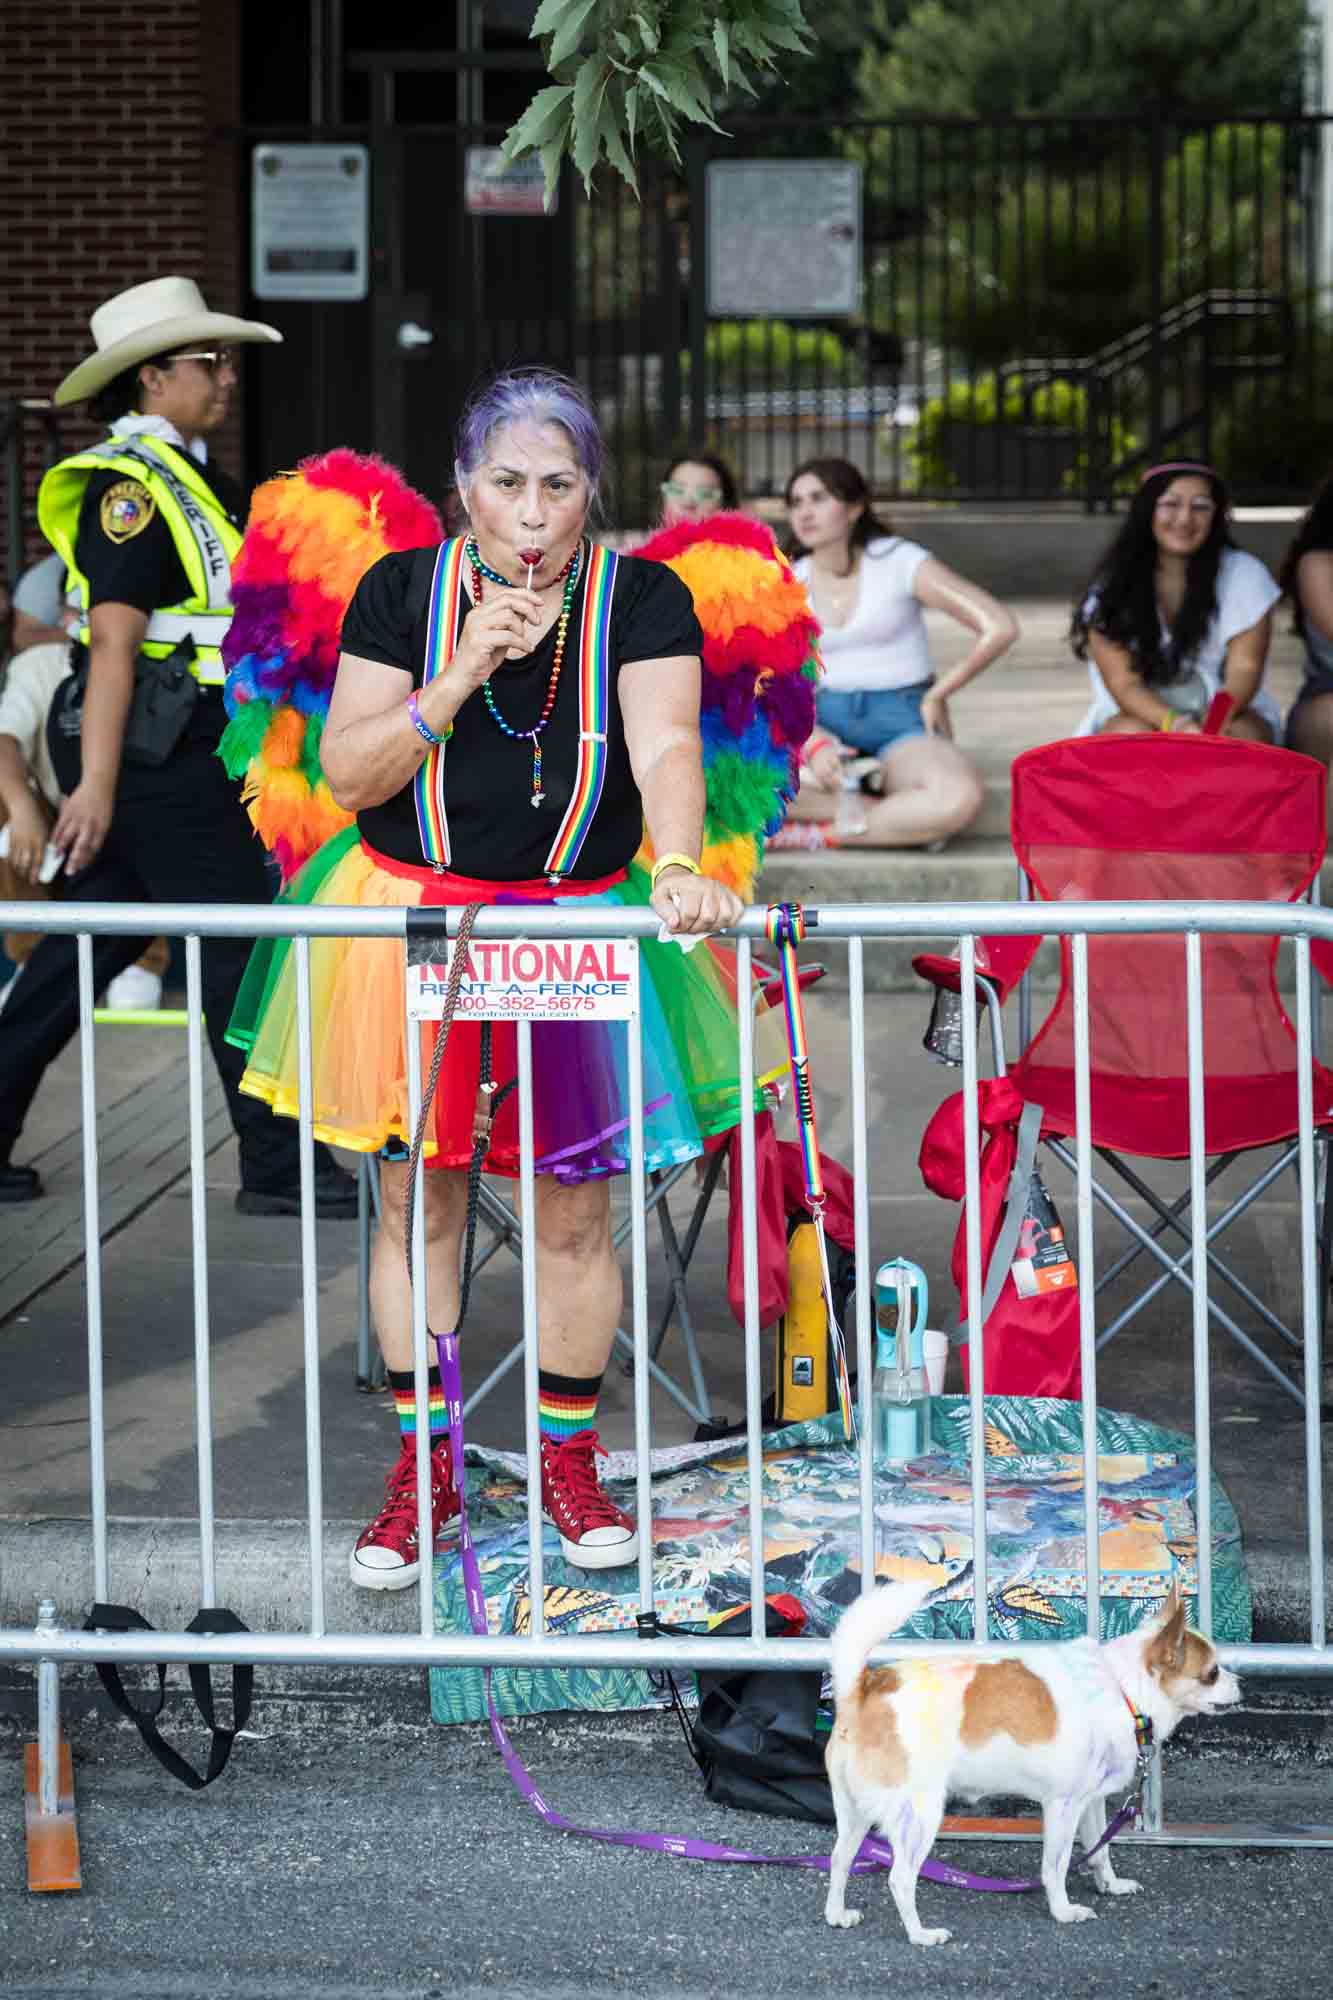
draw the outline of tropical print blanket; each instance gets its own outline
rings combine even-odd
[[[986,1420],[989,1637],[1028,1641],[1078,1636],[1086,1619],[1081,1406],[1053,1399],[987,1398]],[[1191,1601],[1197,1588],[1194,1456],[1189,1439],[1130,1415],[1101,1411],[1097,1438],[1104,1639],[1131,1630],[1176,1580]],[[764,1454],[766,1588],[799,1598],[811,1633],[826,1634],[860,1588],[858,1467],[835,1418],[767,1433]],[[933,1451],[876,1480],[874,1565],[879,1578],[920,1578],[945,1587],[945,1596],[905,1626],[904,1636],[967,1639],[973,1634],[971,1491],[968,1464],[970,1405],[963,1396],[933,1401]],[[748,1483],[744,1441],[665,1451],[654,1456],[653,1541],[658,1610],[665,1623],[703,1628],[721,1611],[749,1600]],[[529,1630],[526,1502],[521,1457],[468,1450],[467,1487],[492,1633]],[[659,1700],[645,1672],[542,1668],[495,1671],[494,1692],[501,1713],[642,1708]],[[637,1568],[589,1575],[564,1563],[553,1527],[544,1537],[546,1625],[551,1633],[635,1630]],[[1237,1518],[1225,1491],[1213,1482],[1214,1630],[1220,1640],[1236,1643],[1251,1636],[1251,1602]],[[476,1720],[486,1714],[481,1671],[448,1669],[431,1673],[433,1712],[438,1721]],[[457,1551],[436,1558],[435,1603],[438,1630],[468,1630]],[[604,1476],[623,1504],[634,1507],[633,1454],[613,1454]]]

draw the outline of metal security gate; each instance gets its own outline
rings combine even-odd
[[[531,1027],[520,1021],[517,1040],[522,1174],[523,1306],[530,1520],[528,1632],[482,1638],[435,1632],[431,1566],[422,1565],[416,1633],[329,1632],[325,1612],[317,1267],[315,1249],[310,939],[342,933],[405,940],[406,911],[65,904],[0,906],[0,922],[79,934],[91,1493],[89,1585],[97,1602],[110,1598],[114,1549],[107,1502],[91,933],[162,931],[186,936],[200,1598],[214,1603],[216,1574],[199,942],[201,935],[294,936],[301,1087],[302,1271],[309,1616],[308,1629],[246,1634],[80,1632],[44,1614],[34,1626],[0,1629],[0,1661],[40,1663],[39,1742],[29,1759],[36,1815],[72,1822],[72,1793],[62,1799],[56,1673],[63,1662],[275,1662],[401,1666],[643,1666],[642,1641],[628,1634],[555,1635],[546,1629],[539,1510]],[[1071,938],[1077,1132],[1072,1146],[1077,1193],[1087,1629],[1101,1631],[1089,1023],[1087,938],[1112,933],[1182,933],[1188,992],[1186,1034],[1191,1122],[1194,1409],[1199,1624],[1212,1628],[1208,1221],[1204,1198],[1202,934],[1218,932],[1276,935],[1294,940],[1299,1117],[1301,1364],[1310,1628],[1304,1641],[1222,1646],[1223,1662],[1246,1674],[1330,1679],[1319,1396],[1324,1308],[1316,1238],[1316,1174],[1312,1084],[1312,939],[1333,939],[1333,916],[1316,909],[1224,903],[1043,905],[1041,931]],[[849,1062],[857,1271],[854,1344],[859,1366],[858,1529],[862,1578],[874,1576],[874,1476],[871,1455],[870,1219],[864,961],[865,938],[960,938],[971,1425],[970,1452],[974,1642],[894,1642],[893,1654],[1005,1656],[1005,1645],[987,1640],[989,1576],[982,1331],[976,971],[978,936],[1030,936],[1035,918],[1030,906],[828,906],[805,914],[821,938],[847,941]],[[765,1585],[754,1094],[743,1089],[740,1131],[745,1295],[746,1458],[749,1487],[750,1605],[754,1631],[763,1634]],[[630,1121],[631,1280],[638,1513],[651,1520],[646,1222],[642,1125]],[[652,912],[486,909],[476,925],[479,938],[622,937],[655,934]],[[827,1640],[658,1637],[654,1664],[812,1667],[827,1662]],[[1150,1793],[1143,1840],[1333,1845],[1333,1828],[1174,1828],[1161,1819],[1160,1781]],[[751,910],[738,928],[738,980],[745,991],[765,917]],[[652,1537],[640,1537],[638,1610],[655,1614]],[[428,1343],[423,1289],[413,1293],[418,1396],[425,1390]],[[743,1083],[755,1076],[753,1018],[741,1010],[738,1061]],[[644,1101],[638,1022],[629,1022],[631,1105]],[[408,1035],[410,1107],[414,1122],[421,1094],[419,1038]],[[429,1480],[421,1480],[421,1535],[429,1544]],[[421,1236],[414,1268],[425,1269]]]
[[[731,122],[730,137],[691,136],[684,173],[666,186],[689,301],[680,349],[685,434],[731,456],[750,495],[779,495],[795,462],[823,453],[852,459],[886,498],[1063,502],[1092,509],[1112,505],[1147,464],[1171,455],[1215,458],[1247,499],[1307,497],[1333,453],[1333,425],[1311,440],[1295,412],[1316,409],[1326,368],[1316,186],[1328,130],[1318,118],[1177,123],[1158,115],[1138,119],[857,122],[834,125]],[[708,167],[729,159],[764,163],[777,201],[794,162],[855,163],[861,174],[861,287],[855,310],[831,309],[813,290],[801,314],[713,316],[707,293]],[[593,206],[626,211],[633,198],[608,176]],[[677,405],[664,393],[660,436],[672,436]],[[668,313],[658,363],[669,381]]]
[[[450,486],[453,424],[470,387],[492,366],[544,362],[579,375],[594,396],[610,447],[610,518],[631,530],[653,522],[665,462],[687,443],[731,457],[749,497],[777,496],[800,459],[829,453],[854,460],[882,497],[1111,507],[1162,456],[1201,456],[1219,463],[1245,501],[1306,499],[1333,457],[1333,351],[1322,328],[1323,272],[1315,195],[1327,130],[1318,117],[1175,124],[1165,119],[850,122],[839,126],[734,122],[730,138],[690,135],[681,169],[645,159],[639,197],[607,170],[590,199],[567,170],[553,216],[465,215],[462,194],[467,148],[500,143],[502,125],[405,119],[394,91],[405,57],[370,60],[371,122],[336,130],[371,146],[374,208],[371,296],[363,306],[265,308],[289,337],[254,373],[251,437],[264,469],[339,443],[380,450],[438,503]],[[861,269],[857,308],[829,310],[815,291],[794,316],[708,310],[708,170],[717,161],[757,161],[780,194],[788,167],[811,160],[855,165],[861,184]],[[412,76],[453,89],[459,58],[414,56]]]

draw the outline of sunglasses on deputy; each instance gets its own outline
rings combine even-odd
[[[165,365],[188,360],[200,363],[213,373],[226,366],[235,366],[236,358],[236,350],[231,347],[220,347],[212,350],[192,350],[173,353],[165,358]]]

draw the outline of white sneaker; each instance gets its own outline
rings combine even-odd
[[[155,1011],[161,1006],[162,978],[135,963],[111,980],[106,990],[104,1005],[108,1011],[117,1012]]]

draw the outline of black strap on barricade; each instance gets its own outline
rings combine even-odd
[[[157,1663],[158,1690],[156,1700],[146,1707],[136,1706],[125,1689],[118,1667],[112,1662],[95,1662],[96,1671],[103,1688],[115,1708],[133,1722],[148,1749],[169,1773],[196,1792],[211,1784],[227,1766],[236,1736],[247,1726],[253,1704],[254,1666],[244,1663],[232,1666],[232,1725],[227,1728],[218,1724],[214,1703],[210,1667],[202,1662],[189,1664],[188,1675],[195,1702],[212,1735],[207,1770],[203,1777],[162,1735],[157,1723],[165,1702],[167,1665]],[[156,1630],[139,1612],[130,1607],[94,1604],[83,1627],[85,1631],[124,1632]],[[248,1632],[249,1628],[228,1608],[202,1608],[184,1630],[193,1636]]]

